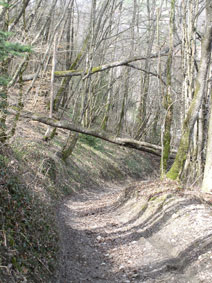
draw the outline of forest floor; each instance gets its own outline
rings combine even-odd
[[[161,181],[157,179],[160,160],[153,155],[112,145],[94,138],[81,135],[72,156],[64,163],[58,155],[69,133],[59,129],[53,141],[47,143],[42,140],[47,128],[37,122],[19,121],[17,132],[10,144],[0,149],[0,217],[0,246],[0,283],[16,282],[45,283],[117,282],[121,283],[146,282],[192,282],[212,282],[212,215],[211,196],[202,196],[196,188],[184,189],[173,182]],[[30,101],[28,110],[33,111],[34,104]],[[42,101],[36,99],[35,103],[42,105]],[[57,226],[55,219],[55,213],[57,218]]]
[[[61,257],[58,282],[62,283],[101,282],[117,282],[121,283],[134,282],[174,282],[179,283],[212,282],[212,213],[210,199],[206,200],[195,191],[184,190],[174,183],[165,181],[157,180],[138,182],[126,187],[122,185],[106,185],[100,189],[88,189],[76,194],[62,202],[58,209],[58,223],[60,231]]]

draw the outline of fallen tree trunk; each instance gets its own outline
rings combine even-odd
[[[161,156],[161,150],[162,150],[161,146],[156,145],[141,141],[139,141],[129,138],[120,138],[110,133],[106,132],[101,129],[98,128],[88,129],[77,125],[77,126],[68,121],[64,120],[60,121],[52,118],[44,117],[41,116],[30,112],[22,112],[21,117],[24,118],[28,118],[33,121],[41,122],[42,123],[56,128],[60,128],[75,132],[92,136],[118,145],[122,146],[139,150],[145,152],[151,153],[157,156]],[[173,150],[172,149],[170,158],[175,158],[176,152],[177,151]],[[12,110],[10,113],[15,114],[16,112]]]

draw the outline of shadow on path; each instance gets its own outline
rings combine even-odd
[[[61,244],[62,248],[61,253],[60,277],[56,283],[107,282],[117,282],[121,283],[128,282],[141,282],[159,280],[164,277],[174,276],[176,282],[188,282],[185,274],[192,264],[198,262],[199,256],[205,254],[212,249],[212,231],[211,227],[206,228],[202,231],[204,236],[190,235],[190,240],[181,247],[179,242],[176,256],[168,252],[164,257],[163,247],[163,243],[157,243],[160,239],[159,234],[163,236],[163,241],[166,241],[166,236],[161,230],[168,225],[172,229],[172,217],[176,214],[182,218],[182,226],[184,214],[189,214],[192,210],[192,215],[201,214],[204,209],[201,200],[189,197],[180,197],[169,194],[159,202],[152,212],[149,209],[151,202],[142,210],[137,213],[134,217],[125,223],[120,222],[113,226],[113,221],[119,219],[120,208],[116,193],[113,199],[109,199],[108,204],[106,198],[108,196],[103,193],[94,198],[95,205],[92,205],[92,198],[85,202],[83,197],[75,202],[75,197],[70,202],[70,206],[68,206],[68,202],[61,205],[59,212],[58,221],[61,232]],[[115,248],[119,257],[123,256],[123,261],[126,260],[126,255],[130,254],[132,258],[127,258],[133,263],[126,266],[120,270],[120,257],[118,262],[114,256],[108,257],[107,253]],[[152,245],[152,248],[158,252],[159,256],[154,256],[155,251],[143,252],[142,247],[138,239],[144,238],[151,246],[152,239],[157,246]],[[130,249],[131,242],[135,242],[134,250],[140,249],[141,251],[139,260],[133,257],[133,249],[128,253],[122,255],[123,249]],[[139,223],[136,223],[142,216],[143,220]],[[164,244],[164,250],[170,246]],[[176,230],[178,234],[182,230]],[[182,236],[177,234],[176,238]],[[169,282],[166,279],[162,282]]]

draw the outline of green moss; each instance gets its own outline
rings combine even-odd
[[[167,195],[161,195],[163,196],[154,195],[156,196],[152,196],[149,201],[153,201],[159,203],[161,203],[162,206],[164,202],[167,198]]]
[[[55,71],[54,74],[56,76],[64,76],[69,74],[78,72],[82,72],[83,71],[75,70],[67,70],[63,71]]]
[[[104,151],[104,147],[101,140],[92,136],[84,135],[83,134],[79,134],[79,141],[84,144],[89,145],[89,146],[94,148],[95,149],[100,151]]]
[[[76,68],[78,63],[80,60],[83,54],[83,52],[79,52],[73,64],[71,65],[70,70],[72,70]]]
[[[191,127],[193,118],[191,117],[194,116],[194,111],[195,109],[197,96],[200,89],[200,82],[198,81],[196,81],[196,85],[193,99],[189,109],[185,120],[183,126],[184,130],[185,129],[191,130],[189,128]]]
[[[157,196],[152,196],[154,197],[151,197],[149,201],[153,201],[157,199]]]
[[[82,57],[85,50],[86,50],[90,36],[90,34],[88,34],[85,39],[83,43],[82,50],[78,53],[76,58],[72,65],[71,64],[70,70],[72,70],[76,68]]]
[[[60,87],[56,95],[54,102],[54,106],[53,106],[55,111],[56,111],[59,105],[60,100],[65,90],[70,79],[71,78],[64,78]],[[83,51],[79,52],[75,60],[72,65],[71,65],[69,70],[66,71],[56,71],[55,74],[58,72],[59,72],[58,75],[62,74],[60,73],[63,72],[68,72],[68,73],[72,72],[76,72],[78,71],[74,69],[78,66],[77,65],[82,57],[83,53]],[[85,49],[87,45],[88,37],[87,37],[84,43],[82,51],[83,50]]]
[[[6,165],[7,166],[9,162],[9,159],[5,156],[1,154],[0,155],[0,167],[1,165],[5,166]]]
[[[56,71],[54,72],[55,76],[65,76],[70,74],[71,75],[72,73],[76,73],[87,74],[90,72],[87,70],[86,71],[80,70],[68,70],[64,71]],[[91,69],[91,73],[95,73],[101,70],[102,70],[102,66],[96,66],[98,67],[94,67]]]
[[[147,209],[148,205],[147,201],[146,203],[141,206],[141,211],[143,211]]]
[[[100,66],[96,67],[93,67],[91,72],[94,73],[99,71],[102,70],[102,67]],[[86,71],[86,73],[87,73],[87,72]]]
[[[200,89],[200,84],[197,80],[196,85],[195,92],[193,100],[190,107],[183,125],[184,132],[183,133],[178,150],[174,163],[169,171],[166,176],[170,179],[175,180],[179,179],[186,159],[190,141],[190,133],[193,129],[193,123],[194,117],[193,119],[195,109],[197,96]]]
[[[169,171],[166,176],[168,176],[166,177],[173,180],[177,180],[179,177],[184,165],[184,163],[186,159],[189,146],[189,132],[188,130],[183,134],[179,147],[178,152],[175,159],[174,163]]]

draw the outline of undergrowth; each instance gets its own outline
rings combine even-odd
[[[20,137],[16,137],[15,142],[10,146],[0,148],[0,282],[4,283],[17,282],[56,282],[56,266],[58,263],[58,244],[57,227],[54,214],[55,210],[55,205],[66,196],[74,192],[80,193],[81,188],[89,188],[93,187],[98,188],[105,185],[108,182],[119,182],[131,177],[134,178],[144,178],[155,170],[150,171],[150,164],[153,164],[153,160],[135,151],[128,149],[124,149],[89,136],[81,135],[72,156],[65,163],[56,152],[62,148],[58,146],[63,143],[63,138],[59,134],[52,143],[45,143],[40,140],[34,141]]]
[[[0,243],[0,282],[50,282],[49,279],[54,271],[54,265],[57,252],[57,234],[53,223],[52,210],[48,204],[43,202],[25,184],[21,183],[19,178],[12,170],[14,160],[10,161],[10,157],[13,157],[11,153],[6,156],[4,151],[0,156]]]
[[[95,149],[100,151],[104,151],[104,147],[101,140],[95,137],[87,135],[79,134],[79,141],[83,144],[85,144]]]

